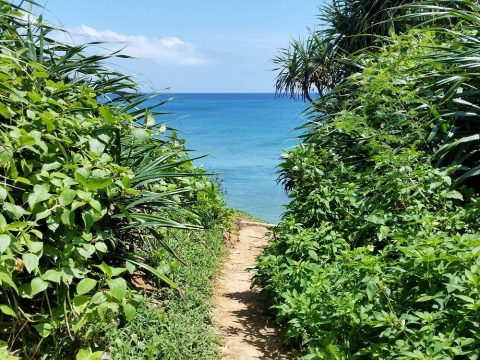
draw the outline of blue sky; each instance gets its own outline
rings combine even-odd
[[[271,71],[275,67],[271,60],[281,47],[286,47],[291,39],[304,37],[308,33],[307,28],[318,25],[317,10],[324,0],[143,0],[139,1],[115,0],[41,0],[47,9],[43,16],[51,23],[60,24],[71,32],[73,42],[83,42],[101,40],[109,42],[108,49],[126,47],[124,52],[137,58],[117,64],[125,72],[135,75],[144,88],[159,91],[169,88],[171,92],[273,92],[275,73]]]

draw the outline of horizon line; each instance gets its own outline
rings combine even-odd
[[[160,92],[150,91],[141,91],[141,93],[146,94],[153,94],[157,93],[160,95],[169,95],[182,94],[226,94],[224,95],[232,94],[236,95],[247,94],[255,94],[274,95],[278,97],[292,97],[292,95],[290,94],[281,93],[273,92],[261,92],[257,91],[245,92],[222,92],[218,91],[218,92],[214,91],[204,92],[186,91],[164,92],[158,91]],[[296,94],[295,97],[297,98],[301,98],[301,94]],[[317,95],[316,93],[312,93],[313,95]]]

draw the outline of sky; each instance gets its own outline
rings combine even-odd
[[[73,42],[104,41],[109,43],[103,47],[110,49],[123,49],[124,54],[134,56],[135,60],[123,60],[112,65],[120,68],[122,72],[133,74],[145,90],[168,91],[173,93],[192,92],[274,92],[275,66],[271,60],[293,39],[304,38],[308,33],[308,29],[318,26],[317,14],[323,0],[120,0],[39,0],[47,6],[43,13],[44,19],[51,23],[62,26],[71,33],[68,40]],[[96,49],[101,52],[106,50]]]

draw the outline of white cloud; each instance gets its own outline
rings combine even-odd
[[[70,30],[70,36],[75,43],[81,43],[93,41],[105,42],[101,46],[110,50],[116,50],[124,48],[121,53],[138,58],[149,59],[159,64],[190,65],[196,65],[209,63],[208,59],[200,55],[191,43],[184,41],[178,37],[165,37],[159,38],[140,35],[127,35],[118,33],[111,30],[98,30],[92,27],[85,25]]]

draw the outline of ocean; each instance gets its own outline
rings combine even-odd
[[[300,115],[307,106],[305,102],[292,100],[287,97],[277,97],[273,94],[174,94],[175,99],[162,106],[161,110],[173,113],[158,116],[156,121],[164,123],[178,131],[178,136],[186,139],[186,147],[194,151],[191,156],[199,156],[205,154],[210,156],[194,161],[198,165],[203,166],[207,171],[217,173],[221,181],[221,186],[230,207],[245,211],[268,222],[278,222],[284,210],[284,205],[288,202],[288,198],[281,185],[277,184],[278,168],[282,151],[292,148],[298,141],[298,133],[293,130],[304,122]]]

